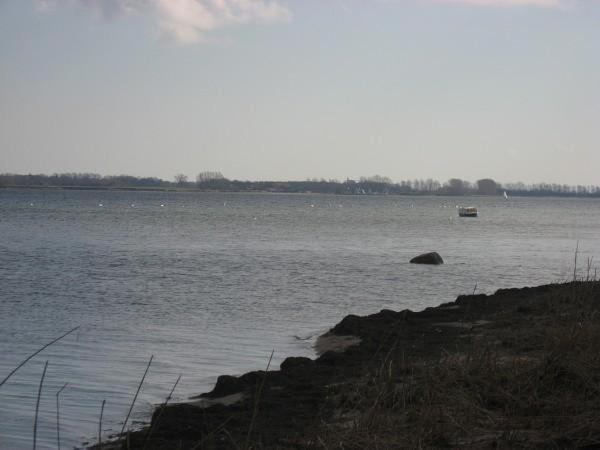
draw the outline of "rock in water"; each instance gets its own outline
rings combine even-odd
[[[432,252],[428,253],[422,254],[411,259],[409,263],[420,264],[425,264],[438,265],[444,263],[442,257],[436,252]]]

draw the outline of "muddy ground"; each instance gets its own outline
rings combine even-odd
[[[385,310],[367,317],[347,316],[318,341],[317,348],[325,352],[315,359],[289,357],[281,365],[281,370],[250,372],[239,377],[221,376],[212,391],[186,403],[158,407],[153,414],[151,425],[103,448],[142,449],[190,449],[413,448],[417,447],[476,448],[600,448],[600,313],[600,282],[587,281],[499,291],[492,295],[459,296],[456,301],[418,312]]]

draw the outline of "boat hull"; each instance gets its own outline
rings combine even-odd
[[[477,208],[473,207],[460,207],[458,210],[459,217],[477,217],[478,213]]]

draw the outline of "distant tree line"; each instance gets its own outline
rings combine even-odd
[[[36,174],[29,174],[25,175],[15,174],[0,174],[0,187],[14,186],[33,187],[75,187],[108,188],[145,187],[154,188],[168,186],[172,184],[155,177],[136,177],[128,175],[104,176],[93,173],[63,173],[54,175]]]
[[[138,177],[127,175],[107,176],[91,173],[66,173],[49,175],[41,174],[0,174],[0,187],[13,187],[113,189],[183,189],[207,191],[246,192],[315,193],[323,193],[345,195],[454,195],[458,196],[471,195],[502,195],[505,191],[511,196],[565,196],[600,197],[600,187],[592,185],[570,185],[550,183],[526,184],[520,182],[502,184],[490,178],[480,179],[473,183],[459,178],[452,178],[443,183],[432,179],[417,179],[394,182],[388,177],[377,175],[342,181],[312,178],[304,181],[252,181],[230,180],[217,171],[204,171],[197,174],[195,181],[189,181],[188,176],[184,174],[176,174],[171,182],[154,177]]]

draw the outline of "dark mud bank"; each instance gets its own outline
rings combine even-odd
[[[456,301],[418,312],[385,310],[366,317],[349,315],[322,337],[318,344],[324,352],[317,359],[287,358],[279,370],[250,372],[239,377],[221,376],[212,391],[186,403],[156,408],[150,426],[103,448],[143,449],[342,448],[468,447],[475,448],[518,447],[592,447],[600,442],[600,330],[600,282],[587,281],[499,291],[492,295],[459,296]]]

